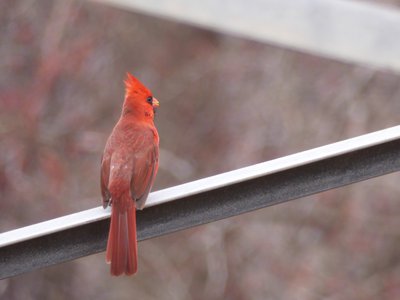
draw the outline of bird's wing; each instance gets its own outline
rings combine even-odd
[[[110,170],[110,162],[111,158],[109,154],[105,152],[102,157],[101,164],[100,180],[102,199],[103,207],[106,208],[109,204],[111,199],[111,195],[108,189],[109,178]]]
[[[132,198],[136,200],[137,208],[142,209],[144,205],[153,184],[154,179],[156,175],[158,168],[158,146],[154,140],[153,134],[147,134],[143,137],[142,146],[140,151],[135,153],[135,158],[133,164],[133,168],[131,181],[130,188]]]

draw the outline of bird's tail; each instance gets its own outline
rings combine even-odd
[[[113,202],[112,209],[111,220],[108,240],[106,254],[106,262],[111,264],[111,275],[117,276],[122,274],[131,275],[137,273],[137,244],[136,221],[136,209],[135,202],[129,198],[127,202],[117,203]],[[124,205],[121,207],[121,203],[125,204],[129,202],[128,206]]]

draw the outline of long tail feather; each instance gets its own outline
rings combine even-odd
[[[117,205],[113,205],[111,219],[109,235],[107,246],[106,258],[106,262],[111,264],[111,274],[115,276],[123,274],[131,275],[137,273],[137,247],[136,224],[136,208],[134,202],[130,199],[128,199],[134,203],[127,208],[122,209]]]

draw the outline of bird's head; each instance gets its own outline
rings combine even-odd
[[[152,95],[151,91],[147,88],[137,79],[128,72],[125,81],[125,100],[123,110],[123,115],[128,114],[132,114],[138,117],[142,118],[149,118],[154,119],[154,115],[156,111],[156,109],[159,105],[159,101]]]

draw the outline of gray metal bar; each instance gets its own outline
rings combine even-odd
[[[151,193],[146,203],[146,208],[178,199],[185,198],[192,195],[230,185],[269,174],[276,173],[283,170],[325,159],[390,141],[400,138],[400,126],[393,127],[370,133],[320,147],[279,158],[220,174],[186,183],[154,192]],[[90,209],[43,222],[13,230],[0,234],[0,248],[5,246],[68,229],[108,218],[110,215],[110,209],[105,210],[101,207]]]
[[[95,1],[134,11],[185,22],[193,25],[281,46],[296,49],[310,53],[347,62],[400,71],[400,38],[400,10],[393,7],[387,7],[362,1],[310,0],[234,0],[227,1],[213,0],[192,1],[181,0],[95,0]]]
[[[138,225],[138,239],[143,240],[251,211],[353,183],[400,170],[400,137],[349,152],[340,153],[304,164],[255,177],[251,177],[246,180],[215,188],[149,207],[138,213],[137,221]],[[105,250],[109,219],[101,219],[96,221],[60,231],[0,247],[0,278],[6,278],[44,267],[64,262]]]

